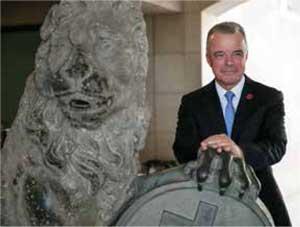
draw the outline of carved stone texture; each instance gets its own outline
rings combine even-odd
[[[132,185],[138,170],[137,152],[143,148],[149,120],[149,113],[145,104],[145,86],[147,66],[147,53],[148,49],[144,22],[140,2],[134,1],[70,1],[61,2],[51,8],[41,29],[41,43],[37,51],[35,69],[28,79],[15,121],[5,143],[1,158],[1,190],[1,225],[78,225],[82,226],[101,225],[108,225],[119,213],[120,208],[131,198],[135,191]]]

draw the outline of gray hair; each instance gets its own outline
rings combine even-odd
[[[246,51],[248,49],[247,46],[247,41],[245,31],[243,27],[239,24],[235,22],[222,22],[213,26],[209,31],[207,36],[206,45],[206,50],[208,51],[210,37],[215,33],[230,34],[238,33],[242,34],[243,37],[245,42],[246,47]]]

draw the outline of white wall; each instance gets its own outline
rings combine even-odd
[[[280,187],[285,199],[294,226],[300,226],[300,123],[300,75],[299,71],[300,61],[300,12],[299,1],[291,0],[250,0],[223,12],[217,4],[211,7],[202,13],[202,25],[203,29],[202,38],[202,47],[205,47],[205,41],[207,32],[210,27],[217,22],[226,21],[235,21],[243,25],[246,31],[249,49],[249,56],[246,70],[246,74],[253,79],[277,88],[283,91],[285,99],[286,117],[286,124],[288,136],[288,144],[287,153],[283,160],[273,168]],[[208,83],[212,78],[212,74],[205,61],[204,53],[202,53],[203,69],[202,73],[203,77],[203,84]]]

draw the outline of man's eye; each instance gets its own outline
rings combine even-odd
[[[216,53],[215,52],[214,57],[219,58],[220,58],[224,56],[224,53]]]
[[[234,51],[233,56],[242,57],[244,56],[243,52],[235,52]]]

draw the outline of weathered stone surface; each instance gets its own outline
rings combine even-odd
[[[41,42],[36,55],[35,71],[29,76],[17,115],[2,151],[1,162],[2,183],[1,188],[1,225],[108,225],[118,213],[123,204],[131,198],[135,191],[131,185],[138,171],[136,154],[143,146],[149,119],[145,101],[145,81],[147,66],[147,43],[143,18],[139,1],[73,1],[61,1],[50,10],[41,29]]]
[[[224,168],[225,164],[228,160],[226,155],[217,155],[213,149],[202,153],[197,161],[191,162],[184,166],[177,167],[149,177],[140,178],[136,181],[139,189],[132,203],[120,217],[116,223],[119,226],[270,226],[274,224],[268,211],[262,202],[258,198],[258,194],[260,189],[260,185],[252,169],[241,160],[233,159],[228,163],[228,168]],[[224,175],[224,170],[228,172],[229,180],[225,185],[223,180],[219,181]],[[208,162],[205,157],[208,154],[212,159]],[[202,173],[208,166],[207,174]],[[199,174],[204,177],[199,182]]]

